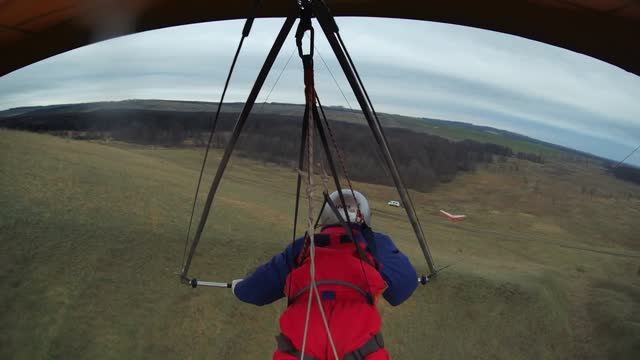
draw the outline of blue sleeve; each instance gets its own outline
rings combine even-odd
[[[409,298],[418,286],[417,277],[417,273],[406,256],[399,251],[391,239],[386,235],[377,232],[373,234],[376,245],[376,259],[380,265],[380,272],[388,287],[382,295],[391,305],[396,306],[400,304]]]
[[[283,252],[275,256],[268,262],[260,266],[250,275],[236,285],[234,293],[241,301],[261,306],[271,303],[283,297],[284,297],[284,288],[287,275],[293,267],[296,258],[304,245],[304,238],[299,238],[294,243],[289,245]]]

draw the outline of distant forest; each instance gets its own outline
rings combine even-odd
[[[96,111],[34,112],[1,119],[0,126],[16,129],[63,134],[73,133],[73,137],[87,139],[111,139],[135,143],[171,146],[183,146],[187,145],[202,146],[206,145],[212,113],[208,112],[153,110],[104,109]],[[478,164],[492,162],[495,156],[506,157],[513,156],[530,161],[539,162],[544,161],[539,155],[523,153],[514,154],[512,150],[505,146],[468,140],[456,142],[440,137],[398,128],[386,128],[385,132],[402,176],[407,186],[420,191],[427,191],[439,183],[452,181],[459,171],[474,171]],[[251,114],[237,148],[239,155],[293,167],[298,156],[301,127],[301,116],[265,114]],[[351,179],[371,183],[390,184],[390,180],[370,130],[366,125],[329,120],[338,144],[345,155],[346,166]],[[238,114],[222,112],[220,118],[213,144],[215,148],[224,148]]]

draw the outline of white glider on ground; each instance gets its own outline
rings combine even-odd
[[[443,210],[440,210],[440,214],[441,212],[448,220],[453,221],[461,221],[465,219],[466,217],[466,215],[453,215]]]

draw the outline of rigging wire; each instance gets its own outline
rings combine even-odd
[[[355,200],[355,196],[352,185],[345,166],[344,161],[330,126],[319,98],[316,93],[316,99],[321,110],[324,121],[326,125],[342,166],[342,169],[344,173],[353,197]],[[374,118],[381,130],[382,126],[372,103],[352,60],[341,38],[339,33],[337,33],[338,40],[344,51],[352,68],[369,104],[374,116]],[[318,53],[325,67],[331,76],[346,102],[352,112],[353,110],[342,89],[318,49],[314,47]],[[382,162],[380,150],[377,146],[374,152],[379,162]],[[406,205],[411,206],[415,214],[415,206],[411,197],[412,196],[408,196],[409,202],[411,202]],[[424,239],[424,234],[422,232],[422,226],[419,218],[416,216],[417,223]],[[391,175],[385,165],[381,166],[388,176],[392,176]],[[402,179],[399,180],[408,193],[408,190]],[[360,211],[359,206],[358,209]]]
[[[296,189],[293,227],[291,245],[292,251],[294,246],[296,238],[297,227],[299,211],[301,185],[303,180],[302,178],[302,174],[304,166],[306,143],[306,139],[308,123],[308,113],[309,109],[305,105],[305,112],[303,116],[303,120],[301,133],[298,164],[296,173],[297,173]],[[292,253],[292,258],[290,259],[289,269],[290,279],[289,279],[286,293],[287,295],[291,293],[291,288],[293,281],[293,270],[295,266],[298,266],[298,260]],[[308,233],[305,232],[304,236],[302,252],[304,252],[306,247],[306,243],[308,240]],[[316,223],[319,221],[319,216]]]
[[[314,181],[313,176],[314,164],[314,125],[316,125],[324,147],[328,151],[326,140],[322,134],[322,127],[319,121],[316,106],[313,67],[314,31],[311,20],[313,12],[310,0],[305,0],[298,3],[300,10],[300,20],[296,33],[296,42],[299,55],[302,60],[304,71],[305,99],[305,111],[308,116],[307,141],[307,198],[308,202],[307,223],[307,231],[309,238],[310,266],[309,270],[310,282],[310,292],[307,304],[301,352],[300,358],[303,359],[307,341],[312,300],[314,293],[325,330],[335,360],[339,359],[318,289],[315,277],[315,250],[313,214],[314,209],[313,202]],[[309,52],[305,55],[302,44],[306,32],[309,32]],[[338,178],[333,167],[334,179],[339,188]],[[342,203],[346,211],[346,204],[340,191]]]
[[[324,197],[327,204],[336,214],[336,216],[354,246],[359,258],[362,272],[369,291],[368,295],[372,303],[373,301],[373,296],[364,266],[364,261],[368,259],[367,255],[357,242],[353,235],[353,230],[350,222],[346,204],[339,179],[339,175],[335,167],[328,142],[322,126],[322,117],[318,112],[317,108],[314,103],[312,109],[313,109],[314,117],[318,118],[317,123],[316,123],[319,136],[324,149],[326,158],[334,179],[334,182],[341,200],[344,211],[343,213],[346,218],[346,223],[342,218],[329,197],[328,190]],[[360,208],[352,188],[351,187],[351,192],[359,212],[361,213]],[[318,101],[317,95],[314,89],[315,100]],[[339,150],[336,143],[335,151],[338,152]],[[346,176],[346,169],[344,169],[345,173]],[[355,222],[357,219],[353,218]]]
[[[640,149],[640,145],[637,146],[639,147],[637,147],[631,152],[623,159],[616,164],[613,168],[614,169],[620,166],[621,165],[630,157],[637,151]]]
[[[183,267],[190,237],[190,232],[192,225],[201,183],[209,152],[224,100],[230,81],[234,69],[245,38],[248,36],[251,25],[253,21],[253,18],[247,18],[240,41],[237,48],[229,70],[217,109],[215,117],[211,119],[210,126],[209,125],[210,132],[200,172],[197,184],[187,231],[181,264]]]
[[[356,113],[347,98],[345,94],[327,63],[326,62],[316,47],[315,49],[319,55],[326,69],[330,75],[333,79],[336,86],[342,95],[348,106],[351,112],[352,113]],[[374,147],[373,153],[376,157],[376,161],[379,163],[384,164],[384,161],[380,151],[382,151],[378,147]],[[385,173],[388,177],[392,177],[389,171],[383,164],[382,168]]]
[[[301,349],[301,358],[303,358],[306,347],[312,301],[314,294],[316,300],[329,343],[335,359],[339,360],[336,349],[323,306],[317,287],[317,283],[315,279],[315,248],[313,216],[314,211],[313,202],[313,192],[315,186],[313,180],[314,148],[314,134],[313,129],[315,121],[315,116],[314,111],[308,111],[308,117],[309,125],[307,129],[307,182],[306,180],[308,208],[307,221],[307,233],[309,237],[310,268],[310,291],[306,311],[303,335],[303,341]],[[313,103],[312,99],[316,93],[311,89],[307,95],[307,105],[312,107]]]
[[[380,129],[382,135],[385,139],[387,137],[384,133],[383,127],[379,119],[378,115],[373,106],[373,102],[371,100],[365,87],[364,86],[356,67],[345,45],[339,32],[336,32],[337,38],[340,45],[343,49],[350,64],[362,89],[371,110],[374,116],[374,119]],[[415,206],[411,196],[408,196],[409,201],[414,213],[415,213]],[[402,186],[408,194],[408,190],[404,181],[401,177],[399,179]],[[420,219],[416,216],[417,221],[423,238],[424,236]]]
[[[345,94],[342,89],[330,68],[319,51],[317,47],[314,47],[325,67],[329,73],[337,87],[347,104],[350,110],[353,111],[353,109]]]
[[[353,197],[356,199],[352,184],[346,168],[344,157],[335,137],[332,129],[327,118],[323,107],[316,92],[316,99],[320,110],[322,115],[322,119],[328,131],[329,137],[332,141],[335,151],[337,155],[344,175],[350,189]],[[359,203],[356,201],[357,206],[359,212],[360,210]]]
[[[339,32],[337,30],[335,34],[338,41],[338,45],[343,51],[346,56],[347,62],[355,75],[357,82],[363,93],[370,109],[373,115],[373,120],[374,120],[382,138],[381,141],[388,144],[384,130],[371,100],[352,59],[345,45]],[[435,266],[426,247],[426,242],[422,226],[419,218],[415,210],[415,206],[408,190],[401,176],[398,176],[398,183],[406,194],[405,194],[409,204],[403,204],[404,206],[408,206],[413,214],[417,225],[416,234],[425,255],[425,259],[430,270],[435,273]],[[388,152],[391,157],[391,150],[389,147]],[[378,144],[382,147],[382,142]],[[418,230],[420,235],[418,237]]]
[[[288,58],[285,64],[280,71],[275,81],[268,92],[257,111],[254,113],[258,114],[262,113],[263,110],[269,99],[271,95],[289,64],[295,52],[295,48],[293,48],[291,53]],[[244,142],[256,125],[255,121],[249,123],[245,129],[245,133],[246,133],[245,137],[240,139],[238,143],[240,148],[246,142]]]
[[[318,103],[322,112],[323,117],[337,152],[348,184],[354,198],[355,200],[355,195],[351,183],[344,165],[344,161],[340,155],[339,149],[331,130],[330,126],[320,102],[319,98],[317,98]],[[378,116],[375,110],[366,90],[362,84],[362,82],[353,62],[343,43],[338,32],[338,39],[345,52],[352,67],[368,101],[374,115],[375,120],[379,125],[382,130],[382,126],[379,121]],[[320,52],[316,49],[325,67],[331,76],[350,109],[353,113],[353,109],[332,72]],[[384,163],[382,160],[382,156],[380,153],[380,149],[376,147],[375,151],[373,152],[376,156],[378,161]],[[410,204],[406,204],[413,208],[415,214],[415,206],[410,195],[409,198]],[[387,176],[391,176],[388,169],[383,165],[382,167]],[[419,217],[415,216],[421,231],[422,233],[422,227]],[[406,189],[404,182],[400,179],[404,188]]]
[[[265,80],[283,44],[295,21],[295,17],[291,16],[285,20],[261,69],[244,106],[236,122],[229,140],[226,146],[210,188],[194,238],[191,244],[190,251],[183,266],[180,276],[183,282],[192,282],[187,276],[187,274],[203,231],[217,191],[221,182],[224,171],[227,166],[234,148],[237,143],[239,136]],[[246,35],[244,31],[242,35]]]
[[[260,108],[258,112],[261,112],[265,105],[269,99],[272,93],[272,92],[278,83],[282,75],[286,69],[290,62],[296,50],[297,49],[293,48],[283,68],[282,68],[273,85],[270,89],[265,99],[262,103]]]
[[[360,206],[356,198],[351,181],[348,174],[343,155],[331,128],[319,98],[316,92],[316,100],[321,111],[321,118],[324,122],[332,142],[342,168],[344,175],[346,179],[352,196],[356,204],[357,210],[359,215],[363,216]],[[364,262],[363,255],[365,256],[357,243],[351,234],[352,228],[347,229],[359,255],[361,269],[370,294],[372,302],[373,301],[371,289],[366,273],[363,262]],[[326,150],[328,159],[328,161],[331,154],[328,146]],[[336,170],[333,176],[338,177],[337,171]],[[337,190],[342,193],[342,189],[338,188]],[[346,205],[345,208],[345,214],[347,214]],[[328,196],[328,189],[326,192],[326,196]]]

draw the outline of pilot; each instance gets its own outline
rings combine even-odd
[[[346,189],[342,191],[346,207],[344,210],[338,191],[328,197],[336,206],[332,207],[325,203],[320,215],[320,231],[313,236],[315,254],[314,258],[317,295],[312,290],[310,278],[311,257],[309,236],[297,239],[282,252],[258,268],[246,278],[232,281],[232,290],[236,297],[242,301],[260,306],[269,304],[283,297],[287,298],[288,306],[280,318],[280,334],[276,337],[277,348],[273,355],[274,360],[297,359],[318,360],[339,358],[348,360],[365,359],[370,360],[389,359],[381,334],[381,318],[376,305],[381,295],[390,305],[396,306],[407,300],[417,287],[417,274],[409,260],[395,245],[389,236],[371,230],[371,211],[366,198],[359,192]]]

